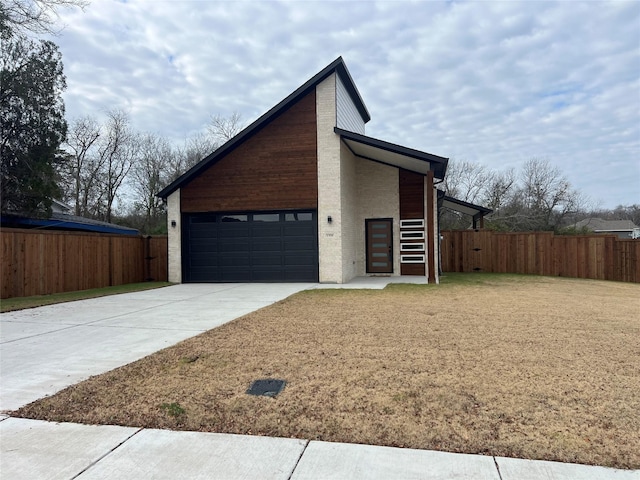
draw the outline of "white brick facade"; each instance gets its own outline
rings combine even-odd
[[[366,276],[366,238],[365,223],[366,219],[393,218],[393,275],[400,275],[399,246],[399,181],[397,168],[355,157],[334,131],[336,124],[336,77],[334,73],[316,87],[318,172],[318,218],[319,280],[323,283],[345,283],[357,276]],[[333,222],[327,222],[330,215]]]
[[[176,283],[182,283],[182,267],[181,263],[182,259],[182,246],[181,242],[182,238],[181,231],[180,189],[176,189],[167,199],[168,244],[168,281]],[[175,227],[172,226],[172,222],[176,223]]]
[[[336,76],[334,72],[316,87],[317,148],[318,176],[318,239],[319,261],[319,281],[327,283],[343,283],[342,244],[342,231],[340,139],[333,130],[336,125]],[[328,216],[333,220],[329,224]]]
[[[363,159],[357,157],[356,162],[357,184],[357,215],[356,220],[358,252],[357,263],[358,276],[366,275],[366,237],[365,220],[379,218],[393,218],[393,275],[400,275],[399,210],[399,172],[397,168]]]

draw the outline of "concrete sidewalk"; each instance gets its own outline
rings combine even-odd
[[[640,471],[628,471],[580,465],[432,451],[254,436],[144,429],[113,426],[95,426],[66,423],[58,424],[34,420],[7,418],[0,422],[0,478],[13,480],[54,479],[103,480],[110,479],[161,479],[296,480],[324,479],[385,480],[390,479],[463,480],[640,480]]]
[[[0,415],[0,479],[254,479],[420,479],[443,480],[463,479],[520,480],[640,480],[640,471],[627,471],[589,466],[397,448],[251,436],[43,422]],[[383,288],[387,283],[408,281],[398,277],[357,278],[346,285],[290,284],[190,284],[0,314],[0,410],[12,410],[87,378],[126,364],[308,288]]]

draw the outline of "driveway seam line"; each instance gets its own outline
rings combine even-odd
[[[291,480],[291,479],[295,472],[298,466],[298,465],[302,458],[307,448],[310,443],[310,440],[305,440],[305,444],[303,449],[300,454],[290,474],[287,478],[287,480]]]
[[[503,480],[500,470],[500,469],[499,465],[495,456],[491,457],[493,458],[494,464],[495,464],[499,479],[502,480]]]
[[[113,448],[90,464],[85,468],[69,480],[73,480],[77,478],[108,456],[121,446],[126,442],[143,430],[143,428],[140,428],[134,432]]]
[[[177,302],[169,302],[129,312],[84,323],[81,324],[71,325],[67,327],[38,334],[7,341],[5,342],[0,342],[0,344],[6,344],[32,338],[36,338],[45,335],[59,332],[78,327],[93,325],[99,322],[116,319],[122,317],[165,306],[174,303],[178,303],[187,300],[181,300]],[[20,323],[20,320],[8,320],[16,323]],[[35,323],[37,322],[21,322],[23,323]],[[39,324],[47,324],[45,323],[37,323]]]
[[[18,342],[24,340],[28,339],[35,338],[49,334],[54,333],[65,331],[70,329],[78,327],[80,325],[72,325],[66,327],[37,334],[6,341],[2,342],[0,342],[0,346],[1,345]]]

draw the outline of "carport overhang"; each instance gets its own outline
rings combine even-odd
[[[448,158],[443,157],[416,150],[345,130],[335,127],[334,132],[340,136],[343,143],[347,146],[354,156],[403,169],[425,175],[430,171],[434,171],[434,178],[443,180],[446,170]]]
[[[484,227],[484,217],[493,212],[493,210],[482,206],[460,200],[446,195],[442,191],[438,191],[439,202],[440,206],[461,213],[471,216],[473,220],[473,229],[482,228]]]

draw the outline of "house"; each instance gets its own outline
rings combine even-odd
[[[619,238],[630,239],[640,239],[640,227],[636,226],[631,220],[605,220],[598,218],[588,218],[576,223],[574,226],[577,230],[586,229],[598,233],[616,234]]]
[[[289,282],[298,281],[344,283],[357,276],[374,275],[426,275],[429,282],[438,282],[437,202],[435,184],[444,178],[448,159],[366,136],[364,127],[371,117],[341,56],[327,66],[232,139],[157,194],[168,202],[169,280],[173,282]]]

